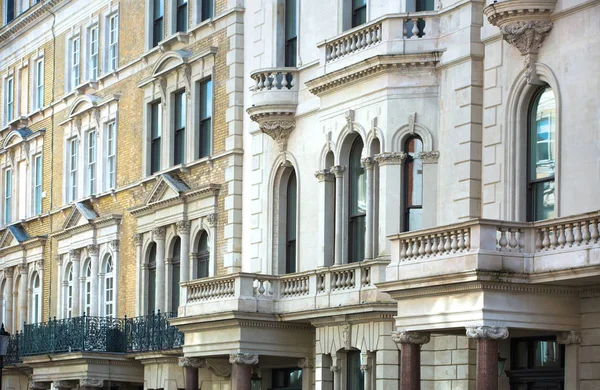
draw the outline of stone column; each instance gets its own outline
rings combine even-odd
[[[420,361],[421,349],[421,345],[429,343],[430,339],[430,335],[425,333],[415,332],[392,332],[392,338],[395,343],[400,344],[401,354],[401,367],[400,390],[421,390],[421,366]]]
[[[508,338],[509,334],[507,327],[481,326],[472,327],[466,328],[466,336],[477,340],[477,365],[476,390],[498,390],[498,340]]]
[[[118,284],[119,276],[119,271],[120,249],[120,239],[110,241],[110,247],[112,251],[113,255],[113,289],[113,298],[114,302],[113,307],[113,317],[118,318],[118,294],[119,288]],[[101,297],[98,304],[100,304],[104,301]],[[104,309],[101,309],[100,312],[104,312]]]
[[[337,165],[331,168],[331,173],[335,174],[336,182],[336,201],[335,214],[336,212],[335,221],[335,265],[339,265],[343,263],[343,252],[344,254],[343,246],[344,237],[343,220],[343,195],[344,191],[343,186],[343,175],[345,170],[344,166]]]
[[[365,244],[365,249],[364,260],[369,260],[373,259],[373,255],[374,219],[374,167],[375,163],[374,159],[370,157],[362,158],[362,164],[366,171],[366,209],[366,221]]]
[[[230,355],[229,362],[233,365],[232,370],[232,390],[250,390],[251,368],[252,365],[258,365],[259,361],[259,356],[255,354],[243,353],[235,353]]]
[[[180,261],[180,282],[186,282],[190,280],[190,232],[191,225],[190,221],[179,221],[176,225],[178,234],[180,238],[181,242]],[[184,300],[180,290],[180,304],[183,304]]]
[[[198,369],[206,366],[206,360],[201,358],[193,357],[180,357],[178,360],[178,364],[180,367],[184,367],[185,373],[185,390],[198,390],[199,378]]]
[[[60,254],[56,254],[55,258],[57,265],[58,292],[57,293],[58,300],[57,301],[57,317],[60,319],[64,317],[64,284],[63,267],[62,269],[63,261],[63,256]],[[43,321],[42,315],[39,316]],[[42,279],[39,280],[43,283]]]
[[[170,257],[165,257],[165,270],[164,274],[165,286],[164,284],[165,292],[165,312],[172,312],[171,302],[172,304],[172,283],[173,263],[173,259]]]
[[[379,255],[389,256],[391,252],[391,242],[387,239],[387,235],[396,234],[401,231],[401,222],[403,217],[402,204],[403,198],[401,184],[401,179],[402,165],[406,158],[406,154],[402,152],[396,153],[391,153],[387,152],[378,154],[374,158],[379,167],[379,224],[380,234],[378,235],[379,243],[378,241]]]
[[[20,322],[14,329],[21,329],[22,324],[27,321],[27,312],[28,306],[27,301],[28,271],[28,264],[19,264],[18,268],[20,275],[20,279],[18,297],[19,316]]]
[[[334,217],[334,210],[332,205],[335,194],[335,178],[328,168],[320,171],[315,172],[315,177],[319,180],[320,194],[319,193],[322,213],[321,218],[318,224],[319,240],[319,258],[317,264],[319,266],[332,266],[334,259]]]
[[[133,236],[136,248],[136,269],[137,273],[136,284],[137,301],[136,308],[136,316],[140,316],[145,314],[144,309],[146,305],[146,300],[143,288],[147,270],[143,265],[143,255],[142,251],[143,239],[143,234],[138,233]]]
[[[71,317],[77,317],[81,315],[80,304],[80,285],[81,287],[80,278],[80,250],[71,250],[69,253],[70,259],[72,263],[73,271],[72,309]]]
[[[13,324],[13,285],[14,287],[13,280],[13,268],[9,268],[4,270],[6,281],[6,307],[5,330],[10,333],[14,333]]]
[[[155,293],[155,310],[158,311],[164,312],[166,307],[165,302],[165,292],[166,288],[165,277],[165,241],[166,229],[163,227],[158,227],[153,230],[153,238],[156,245],[156,270]]]
[[[308,358],[303,358],[298,360],[298,367],[302,369],[302,390],[311,390],[313,389],[312,385],[313,381],[313,368],[312,359]]]
[[[332,373],[333,379],[332,377],[333,383],[333,390],[342,390],[341,376],[341,369],[339,359],[336,354],[332,354],[331,356],[332,362],[330,369]]]
[[[559,344],[565,345],[565,380],[564,384],[566,389],[577,389],[579,382],[580,345],[582,341],[580,332],[575,331],[571,331],[567,332],[563,332],[556,337]]]
[[[361,352],[361,364],[360,368],[363,373],[364,381],[364,390],[371,390],[371,375],[372,369],[370,360],[367,352]]]
[[[90,296],[90,316],[99,316],[98,306],[99,308],[99,285],[98,281],[99,277],[99,246],[95,244],[91,244],[87,246],[87,251],[90,258],[91,265]]]

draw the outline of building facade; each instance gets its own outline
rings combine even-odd
[[[598,170],[600,79],[594,71],[600,61],[599,0],[530,0],[526,1],[420,0],[146,0],[1,0],[0,57],[1,128],[0,133],[0,317],[12,337],[4,371],[4,388],[285,389],[359,390],[382,389],[597,389],[600,385],[600,214]]]

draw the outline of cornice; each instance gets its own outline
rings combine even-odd
[[[305,83],[311,93],[317,96],[322,96],[339,87],[346,86],[352,82],[394,70],[408,70],[420,68],[435,68],[439,61],[440,52],[427,52],[429,53],[392,55],[382,55],[374,56],[340,70],[310,80]]]
[[[5,42],[9,41],[27,27],[40,20],[43,17],[49,15],[51,10],[62,3],[69,1],[67,0],[47,0],[31,6],[27,11],[16,17],[12,22],[0,28],[0,48]]]
[[[205,198],[218,195],[222,186],[218,184],[209,184],[205,186],[188,190],[182,193],[178,197],[174,197],[163,200],[140,206],[128,209],[131,214],[135,216],[140,216],[153,211],[158,210],[170,205],[182,203],[198,198]]]
[[[89,222],[84,224],[71,227],[51,234],[50,237],[63,238],[69,236],[77,232],[82,231],[99,228],[112,225],[120,225],[122,219],[122,215],[118,214],[111,214],[111,215],[99,217],[89,221]]]

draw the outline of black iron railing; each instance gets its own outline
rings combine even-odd
[[[47,322],[35,324],[24,324],[23,330],[12,335],[5,362],[11,364],[21,361],[22,356],[65,353],[78,351],[89,352],[108,352],[119,353],[157,351],[178,348],[183,345],[183,334],[175,327],[169,324],[168,319],[175,317],[174,313],[158,313],[139,317],[118,319],[109,317],[100,317],[84,316],[57,320],[53,318]]]

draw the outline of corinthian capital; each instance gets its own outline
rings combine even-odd
[[[166,235],[166,229],[163,227],[158,227],[153,229],[153,236],[154,240],[164,240]]]
[[[135,234],[134,233],[133,239],[135,243],[136,246],[142,246],[143,242],[143,234],[139,233]]]
[[[345,167],[340,165],[335,165],[337,166],[333,166],[330,168],[330,172],[335,175],[336,178],[343,177],[343,174],[345,170]]]
[[[495,340],[508,338],[509,334],[508,328],[504,327],[488,326],[477,326],[473,327],[466,327],[466,336],[470,338],[477,339],[490,339]]]
[[[366,158],[362,158],[361,162],[364,168],[368,170],[369,170],[373,169],[375,165],[375,161],[374,158],[370,157],[364,157]]]
[[[181,220],[183,221],[178,221],[176,224],[177,233],[180,234],[190,234],[191,222],[187,220]]]
[[[71,261],[79,261],[80,257],[80,250],[78,249],[73,249],[69,251],[69,257]]]
[[[178,366],[183,367],[202,368],[206,366],[206,359],[204,359],[196,357],[180,357],[178,360]]]
[[[582,341],[580,332],[575,331],[567,331],[569,332],[564,332],[560,334],[557,336],[557,340],[559,344],[569,345],[576,344],[581,344]]]
[[[429,343],[430,339],[430,335],[426,333],[416,332],[392,332],[392,340],[397,344],[414,344],[421,345]]]
[[[257,365],[259,361],[259,357],[257,354],[243,353],[232,353],[234,354],[230,354],[229,361],[232,364],[234,364]]]
[[[419,158],[422,160],[423,164],[435,164],[438,162],[440,153],[438,152],[440,151],[424,151],[419,153]]]
[[[86,247],[87,251],[90,256],[98,256],[99,252],[99,246],[95,244],[91,244]]]
[[[320,182],[326,181],[330,181],[334,180],[334,176],[330,171],[329,169],[324,169],[315,172],[315,176],[318,180]]]
[[[386,152],[378,154],[374,157],[375,161],[381,166],[386,165],[398,165],[403,164],[407,156],[407,154],[403,152]]]
[[[85,379],[80,379],[80,387],[103,387],[103,380],[101,379],[97,379],[83,378]]]

